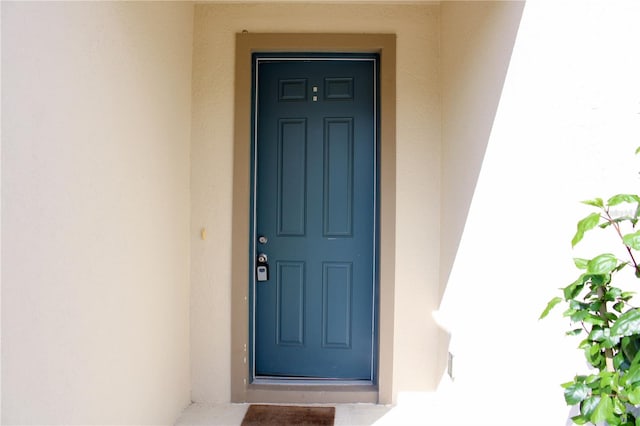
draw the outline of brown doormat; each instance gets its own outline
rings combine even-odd
[[[240,426],[287,426],[291,425],[306,426],[334,426],[335,407],[319,407],[297,406],[261,405],[253,405],[252,403],[249,407]]]

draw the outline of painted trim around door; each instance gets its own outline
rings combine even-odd
[[[395,131],[396,99],[395,90],[396,36],[392,34],[305,34],[237,33],[236,37],[235,80],[233,192],[231,312],[231,402],[311,403],[362,402],[389,404],[393,402],[393,342],[395,267],[395,224],[396,152]],[[248,273],[250,262],[250,248],[248,244],[250,231],[251,121],[252,54],[258,52],[321,52],[378,53],[380,58],[380,225],[378,382],[378,386],[324,385],[258,385],[249,383],[249,314]]]

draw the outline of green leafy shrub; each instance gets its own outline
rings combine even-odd
[[[640,426],[640,415],[637,419],[632,408],[640,406],[640,309],[629,305],[634,294],[613,285],[614,278],[620,283],[619,272],[625,268],[633,268],[636,278],[640,278],[640,269],[636,260],[640,249],[640,231],[635,229],[640,217],[640,195],[618,194],[605,201],[599,198],[583,202],[596,210],[578,222],[572,246],[579,244],[586,232],[596,228],[611,230],[624,248],[625,260],[610,253],[599,254],[591,259],[575,258],[574,263],[581,273],[577,279],[562,290],[562,296],[554,297],[547,305],[539,318],[543,318],[558,304],[567,305],[563,315],[570,320],[571,327],[565,334],[584,337],[578,348],[584,351],[587,362],[593,367],[592,374],[574,376],[572,381],[562,384],[566,403],[571,406],[578,405],[580,413],[572,418],[573,422],[579,425],[590,423],[614,426]],[[625,205],[631,214],[615,215],[613,207]]]

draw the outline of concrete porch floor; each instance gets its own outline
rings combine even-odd
[[[418,397],[408,398],[402,398],[397,405],[351,404],[323,404],[324,406],[336,406],[335,426],[362,426],[371,425],[382,426],[401,425],[405,426],[418,425],[437,426],[456,425],[455,417],[452,418],[452,411],[448,408],[449,404],[432,394],[423,394]],[[185,409],[181,415],[176,421],[175,426],[203,426],[207,425],[226,426],[239,426],[241,422],[249,404],[204,404],[194,403]]]
[[[431,426],[469,426],[468,418],[461,420],[457,401],[453,394],[452,382],[444,373],[436,392],[403,392],[398,395],[397,405],[357,404],[318,404],[336,407],[334,426],[412,426],[416,425]],[[229,403],[211,404],[194,403],[187,407],[176,421],[175,426],[240,426],[249,404],[233,404]]]
[[[176,421],[176,426],[201,426],[208,425],[239,426],[241,422],[249,404],[229,404],[211,405],[199,404],[195,403],[188,407]],[[348,426],[395,424],[412,424],[410,423],[387,422],[386,417],[392,413],[395,407],[382,405],[364,404],[337,404],[332,406],[336,406],[335,426]]]

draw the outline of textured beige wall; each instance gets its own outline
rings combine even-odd
[[[192,185],[192,335],[192,396],[195,401],[228,401],[230,382],[230,270],[233,137],[233,63],[235,34],[245,29],[251,32],[276,32],[397,33],[397,146],[396,305],[394,355],[394,391],[430,390],[435,384],[433,364],[436,328],[429,313],[436,307],[438,283],[440,151],[440,99],[438,79],[439,9],[436,5],[277,4],[200,4],[195,11],[193,102]],[[207,228],[208,240],[200,240],[200,228]],[[416,336],[416,328],[424,331]]]
[[[2,3],[2,388],[3,424],[171,424],[189,400],[189,166],[193,5],[161,3]]]
[[[455,1],[442,3],[441,61],[442,89],[442,185],[443,189],[441,203],[442,218],[441,233],[441,283],[446,283],[460,239],[499,101],[524,5],[523,1]]]
[[[517,1],[454,1],[441,3],[441,54],[440,58],[442,95],[442,174],[440,254],[441,258],[440,275],[440,296],[444,293],[458,248],[490,135],[525,2]],[[439,368],[445,365],[448,341],[445,337],[440,343]]]

